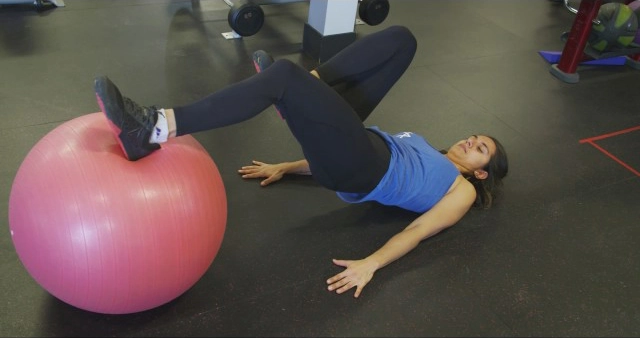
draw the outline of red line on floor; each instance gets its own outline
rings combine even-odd
[[[590,141],[585,141],[593,146],[612,159],[621,165],[629,170],[637,176],[640,176],[640,172],[639,172],[624,162],[619,159],[615,156],[607,151],[606,150],[595,143]],[[585,143],[583,142],[581,141],[581,143]]]
[[[638,130],[640,130],[640,124],[639,126],[633,127],[626,129],[606,134],[580,140],[580,143],[583,143],[595,141],[626,133]]]

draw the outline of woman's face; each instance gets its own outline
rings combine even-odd
[[[473,135],[468,138],[455,143],[448,151],[447,156],[449,158],[464,169],[468,170],[468,173],[472,173],[477,170],[483,169],[489,162],[491,158],[496,152],[496,146],[493,140],[489,137],[482,135]]]

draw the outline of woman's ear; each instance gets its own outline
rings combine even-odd
[[[487,178],[488,176],[488,172],[484,170],[479,169],[474,171],[474,176],[478,179],[482,180]]]

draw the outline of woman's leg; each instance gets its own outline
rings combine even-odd
[[[386,173],[390,156],[388,148],[380,138],[367,131],[348,103],[330,87],[293,62],[284,59],[278,61],[260,73],[215,92],[187,106],[175,107],[171,111],[175,120],[175,135],[179,136],[222,127],[242,122],[262,112],[271,104],[277,104],[291,131],[300,144],[315,179],[324,186],[332,190],[350,192],[369,192]],[[99,103],[109,119],[115,126],[128,159],[133,160],[147,156],[159,146],[148,142],[158,127],[157,123],[163,121],[163,116],[150,107],[144,107],[121,95],[117,87],[106,78],[96,79],[96,92]]]
[[[356,112],[363,122],[367,117],[407,69],[416,51],[416,40],[409,30],[402,26],[393,26],[359,39],[319,66],[315,70],[322,80],[337,91]],[[270,77],[270,85],[264,86],[260,79],[262,74],[271,68],[270,66],[257,75],[218,91],[199,101],[187,106],[175,108],[180,120],[177,135],[189,134],[199,131],[237,123],[256,115],[272,104],[276,104],[279,108],[292,110],[282,106],[286,104],[282,98],[283,84],[277,83],[278,76]],[[236,86],[243,86],[244,89],[236,90]],[[308,101],[305,94],[301,101]],[[288,91],[296,86],[288,86]],[[305,88],[295,88],[301,90]]]
[[[336,90],[354,109],[362,121],[366,119],[406,70],[414,57],[417,47],[416,39],[410,31],[404,26],[392,26],[382,30],[368,35],[355,41],[315,69],[321,79]]]
[[[276,104],[294,136],[300,144],[305,157],[309,163],[314,179],[324,186],[335,191],[356,192],[367,192],[374,188],[387,171],[390,156],[385,142],[375,134],[367,131],[351,107],[331,88],[304,69],[288,60],[284,59],[278,61],[263,71],[247,79],[218,91],[191,105],[174,108],[177,136],[234,124],[250,118],[265,110],[270,104]]]
[[[362,121],[366,119],[406,70],[414,57],[417,46],[417,41],[411,32],[404,26],[392,26],[366,36],[356,41],[310,72],[314,76],[323,80],[344,98],[356,112]],[[254,54],[254,64],[258,72],[267,68],[274,61],[265,51],[259,51]],[[265,58],[261,63],[257,57]],[[279,113],[280,108],[275,104],[276,109]]]

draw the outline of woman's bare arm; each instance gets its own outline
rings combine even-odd
[[[405,255],[412,250],[422,241],[453,225],[465,215],[475,200],[475,191],[472,185],[460,176],[455,187],[446,195],[431,209],[417,218],[402,231],[391,238],[379,249],[364,259],[358,260],[345,260],[333,259],[334,264],[347,268],[327,280],[328,290],[340,294],[356,287],[354,297],[358,297],[371,279],[376,271]]]

